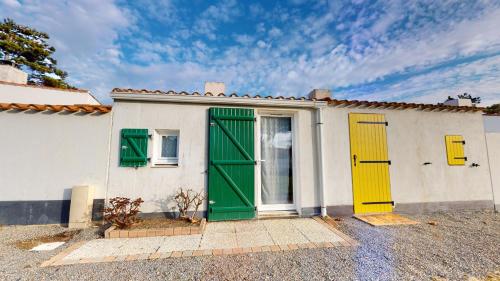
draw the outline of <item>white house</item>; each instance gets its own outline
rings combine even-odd
[[[499,207],[500,173],[499,116],[484,117],[480,107],[337,100],[326,90],[314,90],[305,98],[225,95],[223,84],[209,84],[205,94],[124,89],[114,89],[110,95],[114,100],[113,107],[97,105],[52,105],[3,103],[0,99],[0,124],[4,133],[0,141],[0,152],[3,156],[0,166],[0,224],[25,224],[67,222],[72,186],[89,185],[95,188],[93,219],[98,219],[105,200],[118,196],[144,198],[143,215],[174,216],[176,211],[170,197],[181,187],[208,193],[208,199],[202,210],[209,220],[251,219],[266,215],[293,214],[306,217],[316,214],[347,215],[370,212],[395,212],[412,213],[454,209],[478,209]]]
[[[184,93],[123,89],[114,89],[111,96],[114,100],[109,173],[107,196],[143,197],[144,201],[143,212],[171,214],[175,206],[167,200],[180,186],[208,192],[207,216],[209,220],[239,219],[252,218],[275,211],[293,213],[303,216],[318,214],[346,215],[356,213],[401,211],[408,213],[439,210],[473,208],[494,208],[494,200],[482,113],[477,107],[333,100],[328,91],[314,90],[307,98],[294,98],[226,95],[222,93]]]

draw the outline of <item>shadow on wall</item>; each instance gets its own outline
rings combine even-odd
[[[163,210],[168,210],[166,211],[147,213],[140,213],[139,216],[145,218],[150,218],[154,217],[156,218],[161,217],[170,219],[174,219],[179,218],[180,213],[178,208],[176,205],[174,197],[176,196],[177,190],[164,198],[154,199],[148,202],[154,204],[158,209]],[[206,211],[198,211],[196,215],[198,217],[206,217]],[[206,199],[200,207],[200,209],[206,208]],[[187,213],[190,217],[193,213],[193,211],[188,211]]]

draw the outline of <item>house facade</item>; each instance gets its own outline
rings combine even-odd
[[[476,107],[347,101],[332,100],[328,91],[315,90],[306,98],[254,97],[218,94],[198,94],[122,89],[116,89],[111,93],[114,100],[108,189],[107,196],[143,197],[143,212],[174,215],[175,206],[170,199],[180,187],[208,192],[208,200],[204,210],[210,220],[242,219],[253,218],[273,212],[295,213],[302,216],[318,214],[347,215],[355,213],[389,212],[396,211],[410,213],[440,210],[494,208],[494,196],[482,114]]]
[[[223,86],[215,84],[215,89],[206,89],[205,94],[123,89],[112,90],[113,107],[93,104],[76,105],[0,102],[0,125],[5,133],[0,140],[0,151],[3,156],[0,162],[0,224],[30,224],[67,223],[69,216],[71,191],[74,186],[93,186],[94,194],[92,215],[94,220],[102,220],[102,208],[106,200],[118,196],[144,199],[141,209],[144,216],[176,216],[176,209],[172,196],[181,188],[207,193],[208,198],[200,210],[210,221],[260,218],[264,216],[287,215],[307,216],[328,214],[336,216],[381,212],[419,213],[455,209],[491,209],[500,207],[500,116],[485,116],[477,107],[399,103],[335,100],[327,90],[314,90],[304,98],[225,95]]]

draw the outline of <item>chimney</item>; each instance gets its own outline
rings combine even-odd
[[[308,95],[310,100],[311,99],[321,100],[330,99],[331,97],[331,91],[328,89],[313,89]]]
[[[225,84],[222,82],[205,82],[205,93],[211,92],[213,95],[217,95],[221,93],[224,94],[225,92]]]
[[[452,98],[454,99],[450,99],[446,100],[443,104],[445,105],[454,106],[473,106],[472,101],[471,99],[466,99],[460,98],[456,99]]]
[[[0,81],[13,83],[22,84],[27,84],[27,82],[28,74],[19,69],[15,67],[13,62],[7,61],[0,61]]]

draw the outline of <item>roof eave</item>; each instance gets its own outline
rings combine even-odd
[[[213,96],[200,96],[186,95],[146,94],[141,94],[113,92],[110,97],[117,101],[121,100],[140,101],[160,102],[183,103],[208,104],[246,105],[255,106],[282,107],[307,108],[311,108],[327,106],[327,101],[297,100],[273,99],[259,98],[237,97]]]

